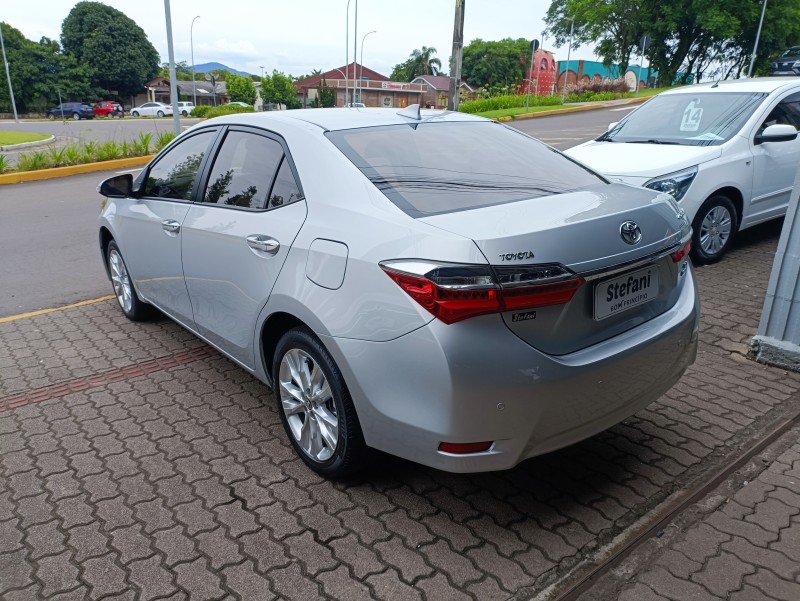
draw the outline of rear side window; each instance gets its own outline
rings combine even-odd
[[[328,132],[327,136],[389,199],[410,216],[417,217],[465,210],[569,192],[604,182],[602,178],[545,145],[513,129],[494,123],[460,123],[426,122]]]

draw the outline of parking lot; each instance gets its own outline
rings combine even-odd
[[[224,599],[494,599],[529,599],[618,539],[676,492],[698,486],[734,452],[798,408],[800,376],[754,363],[745,357],[749,340],[756,330],[781,223],[772,223],[744,233],[729,258],[697,271],[703,308],[699,357],[680,383],[655,404],[616,427],[575,446],[526,462],[507,472],[470,475],[448,474],[382,456],[372,470],[354,481],[330,483],[315,475],[295,456],[281,426],[274,397],[266,387],[166,318],[147,324],[128,323],[113,301],[102,301],[37,316],[0,319],[0,592],[2,599]],[[696,585],[713,599],[712,588]]]

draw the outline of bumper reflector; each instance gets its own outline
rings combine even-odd
[[[453,443],[441,442],[438,448],[439,451],[454,454],[467,454],[483,452],[489,450],[493,444],[492,440],[487,442],[463,443]]]

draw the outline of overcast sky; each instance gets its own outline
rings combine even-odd
[[[176,61],[190,62],[190,27],[193,17],[200,15],[194,26],[194,60],[196,64],[214,61],[254,74],[260,74],[262,65],[268,73],[274,69],[297,76],[318,68],[325,70],[343,65],[345,61],[345,29],[347,0],[170,0]],[[412,50],[424,46],[435,47],[445,70],[451,51],[455,2],[452,0],[350,0],[349,60],[353,58],[353,15],[358,1],[358,38],[360,59],[362,35],[375,29],[364,43],[364,64],[388,76],[396,64],[407,59]],[[541,38],[544,17],[550,0],[466,0],[464,34],[466,44],[475,38],[498,40],[507,37]],[[38,40],[43,36],[59,39],[62,22],[76,2],[70,0],[2,1],[3,7],[0,19],[20,30],[29,39]],[[166,62],[168,56],[164,4],[163,0],[106,0],[105,4],[116,8],[138,23]],[[583,47],[572,53],[572,58],[595,60],[592,47]],[[543,48],[555,51],[557,59],[566,60],[567,48],[556,49],[546,39]]]

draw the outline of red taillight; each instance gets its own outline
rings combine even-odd
[[[439,265],[418,261],[396,261],[380,264],[385,272],[411,297],[440,320],[448,324],[479,315],[508,311],[528,309],[566,303],[571,299],[584,280],[575,276],[561,266],[521,266],[517,268],[491,268],[485,265]]]
[[[483,452],[489,450],[494,442],[489,441],[487,442],[465,443],[454,443],[440,442],[438,449],[439,451],[454,454],[467,454]]]
[[[680,249],[676,251],[671,254],[672,259],[676,264],[682,260],[687,256],[688,256],[691,250],[692,242],[690,238]]]

